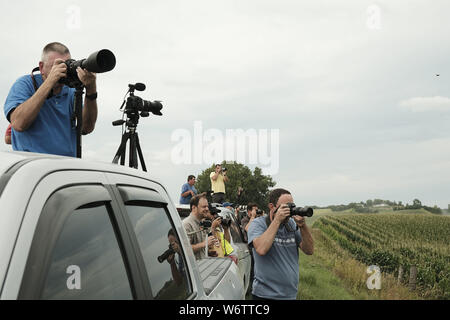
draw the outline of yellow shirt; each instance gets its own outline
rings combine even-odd
[[[215,181],[211,178],[215,175],[215,172],[211,172],[210,176],[211,184],[211,189],[212,189],[214,193],[222,192],[225,193],[225,187],[224,178],[222,174],[219,174],[216,180]]]

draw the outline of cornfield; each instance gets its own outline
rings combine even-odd
[[[326,216],[322,217],[314,223],[313,227],[321,230],[324,236],[336,242],[358,260],[367,265],[377,265],[383,271],[397,276],[400,265],[406,271],[402,280],[406,280],[411,266],[417,266],[417,284],[423,294],[424,298],[441,299],[450,299],[450,217],[421,214],[349,214],[336,216]]]

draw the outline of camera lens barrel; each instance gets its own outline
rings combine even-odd
[[[289,203],[287,204],[290,209],[290,216],[294,216],[294,215],[310,217],[313,216],[313,209],[309,207],[295,207],[297,206],[293,203]]]
[[[157,257],[158,262],[161,263],[167,259],[171,254],[175,253],[175,252],[169,245],[169,249],[168,249],[161,255]]]
[[[67,67],[66,77],[61,78],[58,82],[66,85],[70,87],[75,87],[82,84],[78,77],[76,69],[80,67],[89,71],[89,72],[102,73],[110,71],[115,67],[116,61],[114,54],[110,50],[106,49],[103,49],[98,51],[91,54],[87,59],[83,59],[79,60],[69,59],[64,62]]]

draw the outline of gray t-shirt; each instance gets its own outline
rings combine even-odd
[[[187,234],[190,241],[191,245],[197,244],[205,241],[206,237],[206,233],[204,232],[197,232],[195,231],[200,231],[200,221],[197,219],[191,214],[189,216],[182,221],[183,226],[186,231]],[[202,250],[194,253],[196,260],[202,259],[206,257],[206,254],[205,249]]]
[[[289,225],[292,231],[288,231],[284,225],[280,226],[270,250],[263,256],[258,255],[253,247],[252,241],[263,234],[267,229],[266,217],[259,217],[254,219],[248,230],[248,244],[252,247],[254,260],[254,269],[253,294],[262,298],[270,299],[289,300],[296,299],[298,289],[299,275],[299,256],[298,247],[301,241],[301,234],[299,230],[296,230],[296,225],[293,219],[289,219]]]

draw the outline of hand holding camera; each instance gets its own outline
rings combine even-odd
[[[212,224],[211,228],[214,232],[218,226],[221,225],[222,221],[222,216],[221,218],[220,216],[216,218],[212,223]]]
[[[209,235],[207,240],[208,242],[208,248],[210,248],[210,249],[214,247],[214,246],[219,248],[220,244],[218,240],[215,236],[211,235]]]
[[[85,87],[88,93],[90,92],[88,91],[96,91],[95,86],[96,88],[96,74],[89,71],[80,67],[78,67],[76,71],[79,79]]]
[[[58,83],[61,78],[66,77],[67,69],[67,67],[63,59],[55,59],[52,67],[48,76],[45,80],[49,82],[51,86],[52,87],[53,87]]]
[[[276,209],[274,213],[275,213],[274,221],[279,222],[277,223],[281,224],[287,220],[290,216],[291,211],[288,205],[286,204],[282,204]]]

